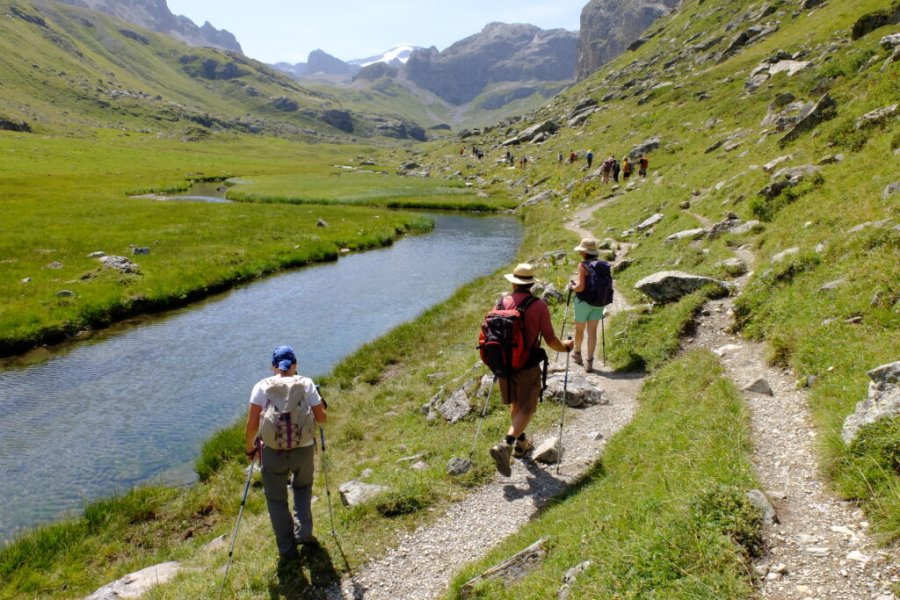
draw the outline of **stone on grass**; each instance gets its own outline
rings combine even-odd
[[[750,220],[740,225],[739,225],[731,229],[731,234],[742,235],[753,231],[762,224],[757,220]]]
[[[452,476],[459,476],[468,472],[472,466],[472,462],[468,459],[457,457],[453,457],[448,461],[447,468],[447,473]]]
[[[637,227],[638,230],[644,230],[649,228],[660,222],[663,219],[664,215],[660,213],[656,213],[639,224]]]
[[[84,600],[116,600],[122,598],[136,598],[142,595],[152,587],[166,582],[175,577],[181,569],[181,565],[175,561],[158,564],[127,575],[115,581],[100,588]]]
[[[693,229],[685,230],[674,233],[665,238],[665,242],[670,242],[687,239],[692,240],[696,240],[705,237],[708,232],[705,228],[695,228]]]
[[[800,250],[798,247],[791,247],[772,256],[770,261],[774,264],[780,263],[791,256],[799,254]]]
[[[715,263],[715,267],[724,269],[730,276],[739,276],[745,274],[747,271],[747,265],[741,258],[733,257]]]
[[[124,273],[137,273],[139,270],[139,266],[127,258],[122,256],[104,256],[99,259],[104,267],[116,269]]]
[[[665,303],[677,300],[708,285],[716,286],[722,295],[727,295],[731,292],[728,283],[709,277],[690,274],[678,271],[660,271],[638,281],[634,287],[657,302]]]
[[[546,546],[548,539],[542,538],[526,548],[507,559],[468,581],[459,589],[459,597],[464,599],[475,597],[475,589],[481,581],[500,579],[508,586],[524,577],[540,565],[547,553]]]
[[[451,423],[455,423],[469,414],[471,409],[467,395],[463,389],[458,389],[450,397],[443,401],[436,403],[435,408],[445,420]]]
[[[857,403],[855,412],[847,417],[842,428],[842,438],[847,445],[851,444],[862,427],[886,418],[892,418],[900,414],[900,360],[877,367],[867,373],[870,378],[867,399]]]
[[[575,582],[580,574],[587,570],[593,563],[589,559],[567,570],[563,577],[563,584],[557,594],[557,600],[568,600],[570,596],[571,587]]]
[[[881,199],[886,200],[891,196],[900,192],[900,181],[891,183],[882,190]]]
[[[384,492],[389,491],[389,487],[375,484],[368,484],[355,479],[339,485],[339,490],[342,503],[346,506],[356,506],[367,502]]]

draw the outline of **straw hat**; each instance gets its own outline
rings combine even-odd
[[[575,251],[595,256],[598,254],[597,243],[595,239],[591,238],[585,238],[581,240],[579,245],[574,248]]]
[[[535,283],[533,266],[528,263],[519,263],[511,274],[505,274],[505,278],[513,284],[528,285]]]

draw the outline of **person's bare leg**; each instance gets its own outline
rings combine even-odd
[[[585,329],[585,323],[575,322],[575,334],[573,352],[573,359],[576,364],[582,364],[582,359],[581,347]],[[596,330],[594,335],[596,339]]]

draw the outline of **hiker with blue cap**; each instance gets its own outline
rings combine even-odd
[[[279,346],[273,351],[271,364],[274,375],[257,382],[251,393],[245,435],[246,455],[252,463],[259,453],[265,497],[279,553],[284,560],[300,556],[296,546],[318,544],[313,532],[312,512],[311,508],[315,445],[315,425],[326,421],[325,405],[313,381],[309,378],[297,375],[297,359],[292,346]],[[288,486],[293,491],[293,516],[288,506]]]

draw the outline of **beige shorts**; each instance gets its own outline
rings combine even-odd
[[[527,413],[532,413],[536,410],[541,390],[541,366],[537,366],[520,371],[509,378],[498,378],[502,401],[505,404],[515,403],[520,410]]]

